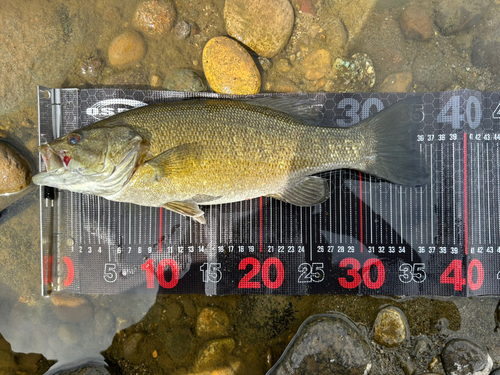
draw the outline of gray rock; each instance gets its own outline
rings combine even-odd
[[[172,72],[170,75],[164,82],[164,87],[170,90],[176,91],[195,92],[200,92],[206,90],[206,85],[203,79],[197,74],[193,71],[189,69],[182,69]]]
[[[474,25],[480,20],[488,4],[487,0],[470,1],[466,0],[443,0],[438,4],[434,22],[444,35],[449,35],[457,32]]]
[[[174,28],[174,30],[176,37],[180,39],[184,39],[188,37],[190,35],[191,29],[191,25],[185,21],[178,21]]]
[[[362,375],[368,373],[372,365],[370,345],[357,328],[347,317],[338,313],[315,315],[307,319],[302,325],[275,366],[266,375],[311,374]]]
[[[61,375],[109,375],[108,371],[104,365],[95,363],[97,364],[86,364],[79,367],[75,367],[70,369],[66,369],[54,374]]]
[[[291,35],[294,23],[294,12],[289,0],[226,0],[224,10],[224,17],[228,34],[248,47],[261,56],[269,58],[274,57],[287,43]]]
[[[483,350],[480,346],[466,339],[453,339],[446,343],[446,344],[442,351],[441,355],[443,367],[447,375],[488,375],[492,368],[493,362],[488,353]]]

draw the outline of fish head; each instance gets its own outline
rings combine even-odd
[[[121,189],[127,183],[146,150],[148,146],[141,136],[128,126],[115,125],[111,126],[91,126],[77,130],[39,147],[39,151],[46,167],[46,171],[37,174],[32,178],[35,184],[55,187],[77,192],[104,196],[115,193]]]

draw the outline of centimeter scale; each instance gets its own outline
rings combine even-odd
[[[214,295],[244,293],[301,295],[327,293],[402,295],[477,295],[500,294],[500,92],[461,91],[415,94],[422,97],[422,104],[412,109],[408,119],[420,129],[414,141],[430,173],[429,185],[419,187],[409,187],[392,184],[357,171],[341,170],[321,174],[330,182],[331,198],[322,204],[309,208],[297,207],[266,197],[225,205],[205,206],[207,224],[203,225],[164,209],[108,201],[103,198],[44,187],[40,189],[42,292],[45,296],[53,291],[105,294],[156,292],[165,293],[188,293]],[[143,105],[192,97],[196,94],[148,90],[94,89],[53,89],[39,86],[39,143],[47,143],[60,136],[114,114]],[[318,122],[325,126],[350,126],[411,94],[340,94],[320,93],[307,95],[319,108]],[[208,93],[200,93],[195,96],[211,98],[226,97]]]

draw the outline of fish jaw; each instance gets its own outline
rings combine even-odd
[[[49,144],[44,144],[39,147],[39,152],[46,167],[46,171],[54,171],[61,168],[64,168],[64,162],[63,164],[64,156],[62,153],[56,151],[51,148]]]

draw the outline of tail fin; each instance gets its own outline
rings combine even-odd
[[[377,114],[364,120],[359,126],[367,127],[365,131],[375,137],[374,156],[367,165],[365,172],[397,184],[412,186],[424,185],[428,183],[429,175],[423,159],[419,152],[417,145],[417,127],[410,120],[413,106],[421,102],[421,97],[412,97],[400,101]]]

